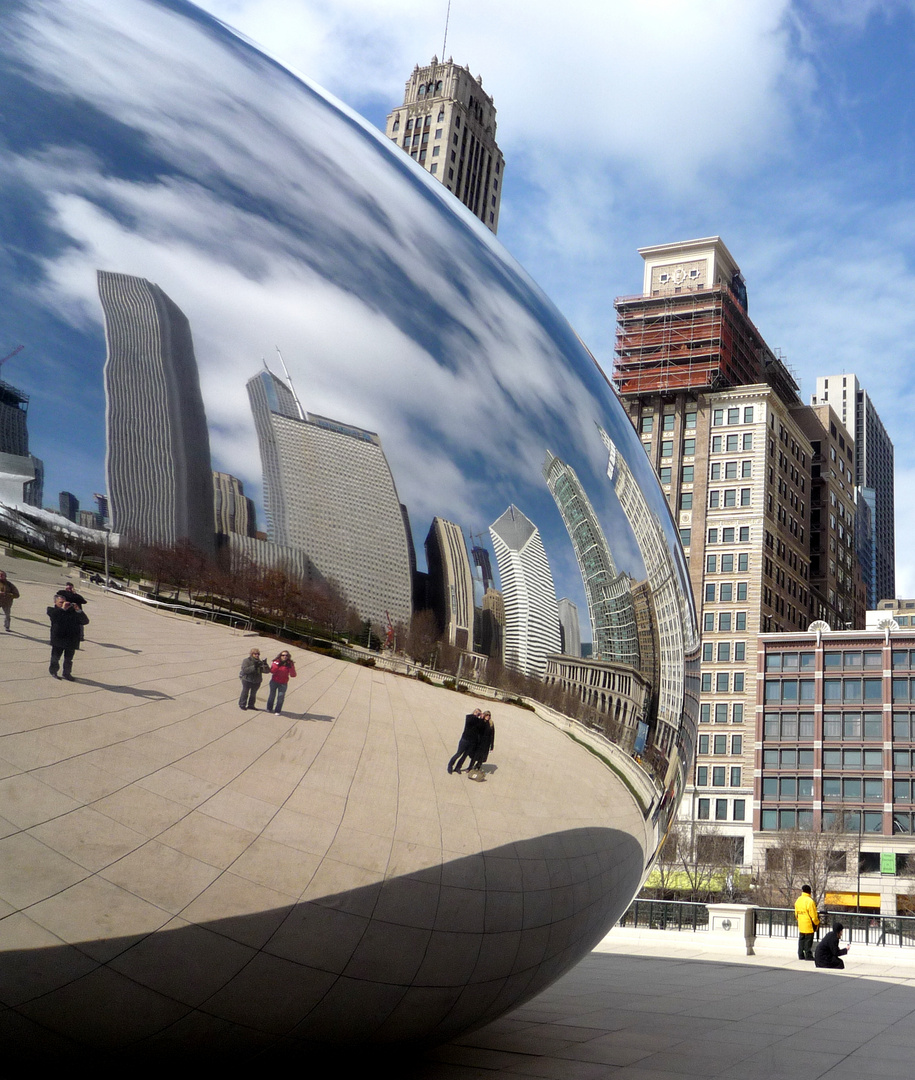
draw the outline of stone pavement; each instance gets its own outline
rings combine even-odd
[[[794,940],[786,942],[782,954],[771,944],[764,955],[748,957],[720,951],[702,934],[657,931],[649,934],[616,929],[575,969],[534,999],[485,1028],[433,1050],[414,1063],[410,1076],[418,1080],[474,1080],[485,1077],[544,1077],[574,1080],[683,1080],[688,1077],[706,1080],[860,1080],[910,1080],[915,1073],[915,956],[909,951],[853,945],[848,968],[843,972],[820,971],[794,957]]]
[[[482,1077],[547,1077],[562,1080],[682,1080],[695,1077],[704,1080],[910,1080],[915,1074],[915,966],[899,963],[896,951],[853,948],[845,972],[819,970],[792,957],[794,941],[786,942],[785,956],[725,956],[703,945],[702,934],[657,931],[654,942],[627,940],[627,931],[612,931],[598,948],[566,976],[530,1002],[479,1031],[430,1052],[411,1075],[422,1080],[471,1080]]]

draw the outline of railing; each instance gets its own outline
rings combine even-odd
[[[798,932],[794,909],[768,908],[757,907],[753,913],[754,921],[754,932],[756,937],[783,938],[796,937]]]
[[[820,914],[821,924],[817,939],[837,921],[843,924],[843,942],[870,945],[915,948],[915,917],[909,916],[866,914],[828,911]],[[757,908],[753,911],[756,937],[781,938],[794,938],[797,934],[797,924],[793,909],[769,908]]]
[[[642,927],[663,930],[686,930],[695,932],[708,930],[709,916],[707,905],[699,903],[678,901],[664,901],[648,899],[637,899],[624,914],[617,925],[632,928]]]

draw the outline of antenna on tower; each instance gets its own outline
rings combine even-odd
[[[446,55],[446,48],[448,28],[450,17],[451,0],[448,0],[446,15],[446,19],[442,50],[441,56],[443,63]]]
[[[287,383],[294,399],[299,416],[299,419],[304,421],[306,419],[304,411],[299,400],[281,352],[278,346],[275,346],[276,351],[283,369]]]

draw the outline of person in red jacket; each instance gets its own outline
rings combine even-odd
[[[282,651],[272,662],[270,670],[271,674],[266,710],[277,714],[281,712],[289,680],[296,677],[295,666],[288,651]]]

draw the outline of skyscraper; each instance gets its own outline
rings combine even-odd
[[[24,504],[41,507],[43,499],[43,462],[29,452],[27,421],[28,395],[0,379],[0,501]]]
[[[252,500],[245,496],[242,482],[238,478],[223,472],[213,471],[213,483],[215,532],[222,535],[237,534],[253,538],[256,534],[256,511]]]
[[[592,656],[597,659],[639,666],[638,638],[628,576],[618,572],[603,530],[574,469],[548,450],[542,472],[569,534],[579,567],[587,600],[592,632]]]
[[[875,609],[879,600],[895,598],[894,447],[870,397],[853,373],[818,378],[812,404],[827,403],[833,408],[854,440],[854,479],[857,502],[865,501],[869,509],[870,531],[862,534],[859,555],[865,576],[868,608]]]
[[[428,568],[428,593],[439,629],[447,643],[466,651],[472,651],[474,646],[474,604],[473,579],[463,534],[459,525],[435,516],[425,542],[426,559]]]
[[[469,209],[495,233],[498,225],[504,164],[504,159],[496,143],[496,111],[492,100],[482,87],[482,79],[450,60],[441,63],[434,56],[430,65],[415,68],[406,85],[403,104],[392,111],[387,118],[386,133],[392,140],[458,197]]]
[[[303,551],[311,561],[319,578],[335,580],[363,618],[385,627],[387,620],[408,624],[412,614],[412,586],[406,522],[379,435],[348,424],[309,413],[302,415],[292,390],[271,373],[264,370],[247,383],[261,454],[269,535],[274,544]]]
[[[644,262],[643,293],[617,299],[618,322],[614,379],[679,526],[702,628],[699,742],[694,784],[688,788],[680,811],[695,822],[710,822],[733,839],[736,861],[751,861],[757,640],[759,633],[807,630],[813,604],[810,568],[812,442],[799,422],[804,407],[795,380],[783,361],[771,350],[747,314],[747,292],[739,267],[719,236],[640,249]]]
[[[547,654],[559,652],[561,644],[557,600],[552,576],[539,530],[516,506],[512,505],[489,528],[499,572],[504,606],[503,663],[530,676],[541,677],[545,671]]]
[[[106,468],[112,530],[145,543],[170,545],[184,539],[205,552],[213,549],[212,477],[207,425],[189,322],[181,310],[157,285],[138,277],[99,270],[97,275],[99,294],[105,318],[107,353],[105,369],[107,447]]]

